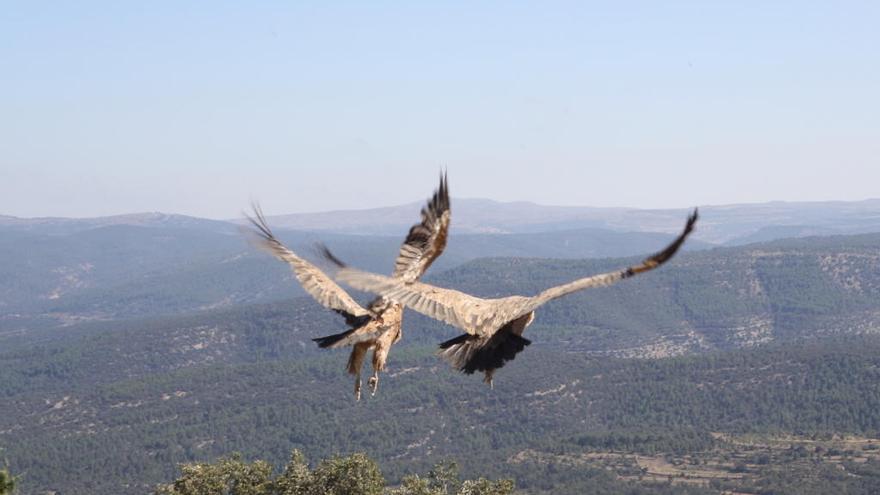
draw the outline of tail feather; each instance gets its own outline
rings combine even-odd
[[[510,361],[527,346],[532,342],[503,328],[489,338],[485,338],[466,334],[449,340],[440,344],[440,355],[454,367],[466,374],[472,374],[478,371],[486,372],[490,374]]]
[[[353,345],[375,338],[379,335],[381,328],[378,324],[374,324],[375,320],[368,319],[361,325],[341,333],[311,339],[322,348],[336,348]]]
[[[312,340],[317,343],[320,348],[334,348],[343,346],[345,344],[340,344],[343,340],[350,336],[354,333],[356,329],[350,329],[350,330],[340,333],[322,337],[314,338]]]

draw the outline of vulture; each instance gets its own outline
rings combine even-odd
[[[303,289],[319,303],[343,316],[350,329],[341,333],[313,339],[321,348],[338,348],[346,346],[353,346],[347,365],[348,372],[355,376],[355,400],[361,400],[361,369],[368,350],[373,349],[373,374],[368,381],[372,396],[376,393],[379,381],[379,372],[384,370],[390,348],[401,339],[403,306],[381,295],[375,298],[365,308],[357,303],[353,298],[317,267],[299,256],[282,244],[271,231],[259,206],[254,203],[253,208],[254,217],[244,214],[254,228],[251,232],[257,246],[290,265],[293,272]],[[418,280],[445,248],[450,220],[450,203],[446,175],[442,174],[438,188],[421,211],[421,222],[411,227],[398,253],[391,278],[407,283]]]
[[[532,342],[521,336],[534,319],[536,309],[552,300],[584,289],[606,286],[658,267],[673,257],[694,228],[698,215],[696,208],[689,216],[683,232],[667,247],[636,265],[615,271],[583,278],[545,290],[534,296],[513,296],[490,299],[480,298],[455,290],[438,287],[416,281],[383,276],[351,268],[334,256],[325,246],[321,247],[324,257],[335,265],[335,278],[354,288],[380,295],[394,302],[463,330],[464,334],[440,344],[439,355],[457,369],[467,374],[483,372],[485,382],[491,385],[495,371],[503,366]]]

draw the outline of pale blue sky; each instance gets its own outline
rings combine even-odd
[[[453,195],[565,205],[667,207],[775,200],[857,200],[880,195],[880,2],[590,2],[105,2],[6,1],[0,7],[0,213],[21,216],[89,216],[155,210],[218,218],[234,217],[255,197],[270,214],[390,205],[424,199],[434,186],[439,168],[448,167]]]

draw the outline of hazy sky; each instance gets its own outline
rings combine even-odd
[[[686,2],[240,2],[67,2],[5,1],[0,9],[0,213],[21,216],[91,216],[142,211],[165,211],[217,218],[234,217],[255,197],[271,214],[390,205],[425,199],[431,192],[440,167],[448,167],[453,195],[565,205],[665,207],[775,200],[863,199],[880,195],[880,2],[739,1],[711,2]]]

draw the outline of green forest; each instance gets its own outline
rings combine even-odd
[[[176,464],[211,459],[238,452],[281,469],[293,448],[317,459],[360,452],[382,461],[383,476],[394,486],[411,474],[424,473],[443,460],[457,461],[466,477],[514,478],[518,489],[536,493],[553,488],[554,493],[616,493],[622,486],[637,485],[647,490],[698,488],[643,473],[638,456],[669,464],[714,466],[716,487],[774,483],[786,489],[778,493],[822,493],[823,483],[832,482],[856,493],[870,493],[880,482],[876,470],[880,428],[880,338],[864,337],[654,360],[599,358],[537,346],[503,369],[493,391],[472,377],[457,374],[436,361],[428,347],[401,349],[377,396],[358,403],[351,401],[349,377],[340,371],[340,355],[322,355],[292,360],[279,359],[239,364],[207,364],[129,378],[112,376],[112,369],[95,370],[107,380],[95,386],[91,377],[67,373],[78,366],[50,366],[58,356],[47,356],[45,367],[30,355],[31,375],[18,380],[40,379],[39,373],[54,374],[69,381],[62,389],[27,390],[27,384],[13,384],[14,399],[4,403],[2,418],[22,418],[2,423],[5,452],[13,472],[29,473],[20,483],[47,490],[65,486],[74,492],[135,493],[174,477]],[[856,477],[780,479],[779,464],[803,468],[828,464],[827,474],[859,473]],[[742,439],[754,434],[770,447],[744,447]]]
[[[122,290],[109,302],[95,294],[88,306],[106,317],[80,317],[45,314],[40,325],[23,316],[0,320],[0,450],[20,494],[141,494],[186,476],[179,466],[211,465],[240,452],[239,462],[271,466],[267,483],[282,477],[294,449],[317,461],[363,454],[378,466],[386,490],[398,489],[415,475],[423,479],[439,464],[457,462],[464,480],[513,480],[518,493],[749,493],[760,494],[877,493],[880,449],[880,337],[875,336],[880,288],[876,235],[793,241],[684,253],[662,270],[609,288],[585,292],[546,305],[526,334],[534,343],[496,374],[495,388],[452,370],[434,356],[436,343],[456,335],[455,329],[407,312],[403,342],[394,348],[377,395],[353,402],[351,377],[344,373],[346,351],[320,352],[309,339],[343,330],[342,320],[303,297],[258,304],[231,304],[178,315],[151,314],[167,300],[155,296],[148,276],[138,295]],[[431,277],[434,282],[483,295],[529,294],[573,277],[618,267],[633,260],[556,260],[497,258],[478,260]],[[178,289],[183,291],[219,290],[226,280],[205,279]],[[252,282],[256,288],[281,281],[268,270]],[[102,309],[135,307],[141,308],[123,320]],[[205,291],[191,301],[209,301]]]

